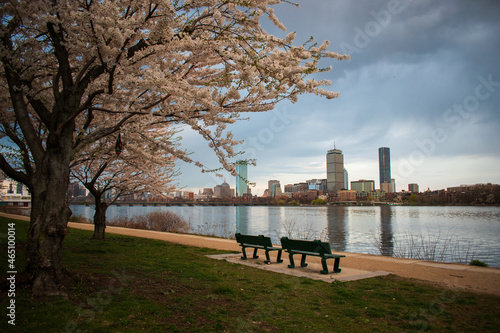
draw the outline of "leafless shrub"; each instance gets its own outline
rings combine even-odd
[[[329,234],[328,229],[326,226],[321,232],[319,235],[320,236],[314,239],[318,239],[324,242],[329,242]]]
[[[436,234],[431,234],[428,229],[426,234],[422,234],[414,235],[407,231],[399,237],[393,237],[392,242],[391,257],[404,258],[431,261],[453,263],[459,263],[468,264],[477,257],[477,245],[470,241],[466,241],[460,240],[458,236],[451,234],[443,235],[440,231]],[[387,254],[387,244],[382,243],[381,233],[376,234],[372,231],[373,244],[379,251],[383,255]]]
[[[327,234],[324,229],[319,235],[311,223],[303,225],[298,224],[295,219],[288,219],[280,223],[281,227],[281,230],[274,229],[278,238],[287,237],[291,239],[310,240],[316,240],[314,239],[324,240],[327,238]]]
[[[81,215],[72,215],[69,220],[69,222],[83,223],[87,223],[89,224],[94,223],[91,220]]]
[[[184,219],[178,215],[169,211],[159,211],[155,212],[151,212],[145,215],[137,216],[130,218],[121,217],[119,218],[114,218],[108,221],[108,225],[122,227],[138,229],[151,230],[166,232],[189,232],[190,228],[190,224]]]
[[[31,208],[25,207],[12,206],[8,206],[4,205],[5,206],[0,206],[0,211],[3,212],[10,214],[17,215],[26,216],[30,216],[31,210]]]
[[[228,225],[224,224],[225,223],[221,224],[204,222],[204,224],[200,225],[197,226],[196,230],[194,230],[194,233],[204,235],[221,237],[229,239],[235,239],[235,234],[234,236],[235,231],[233,229],[229,229]]]
[[[149,223],[149,220],[147,216],[148,214],[146,215],[141,215],[132,217],[130,221],[128,223],[128,227],[131,228],[142,229],[147,230],[151,230]]]
[[[189,232],[190,226],[184,219],[176,214],[169,211],[162,212],[158,211],[159,212],[151,212],[146,215],[148,226],[151,230],[167,232]]]

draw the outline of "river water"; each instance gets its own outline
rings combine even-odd
[[[271,237],[274,243],[279,244],[280,237],[287,236],[291,238],[318,239],[329,241],[334,251],[362,253],[402,257],[424,258],[433,259],[437,261],[469,263],[473,259],[481,260],[490,266],[500,268],[500,207],[439,206],[435,207],[379,206],[298,207],[244,206],[110,206],[107,212],[107,220],[119,217],[129,217],[146,214],[152,211],[171,211],[181,216],[190,223],[192,233],[230,237],[236,232],[244,234],[263,234]],[[71,205],[72,213],[92,220],[94,212],[93,206]]]

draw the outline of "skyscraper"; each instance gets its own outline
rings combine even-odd
[[[237,161],[236,171],[238,174],[236,177],[236,196],[241,198],[244,194],[248,193],[248,187],[247,183],[248,181],[248,177],[247,164],[240,162],[242,161]]]
[[[278,180],[269,180],[268,183],[268,196],[273,197],[277,196],[275,195],[280,195],[281,193],[280,181]]]
[[[410,183],[412,184],[408,184],[408,191],[414,193],[419,193],[419,188],[418,184],[414,183]]]
[[[230,185],[228,184],[224,181],[221,185],[216,185],[214,188],[214,195],[218,198],[224,198],[233,196],[231,194],[231,192]]]
[[[327,192],[337,192],[344,188],[344,167],[343,156],[342,151],[337,149],[334,146],[334,149],[328,151],[326,156],[327,168]]]
[[[380,186],[381,190],[382,188],[382,184],[385,183],[391,183],[391,177],[390,156],[390,148],[385,147],[381,147],[380,149],[379,147],[379,164]]]

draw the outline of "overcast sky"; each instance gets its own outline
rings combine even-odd
[[[391,171],[398,190],[408,190],[408,183],[418,183],[421,191],[475,183],[500,183],[500,1],[472,0],[382,0],[302,0],[299,8],[289,5],[276,5],[276,12],[287,28],[287,32],[294,31],[298,34],[295,42],[302,43],[313,35],[318,42],[331,41],[329,50],[352,55],[349,61],[324,60],[324,65],[333,67],[333,71],[314,78],[332,80],[329,90],[341,92],[340,98],[329,100],[314,96],[304,96],[295,104],[285,102],[277,105],[274,111],[261,114],[251,114],[251,119],[232,126],[235,138],[246,140],[241,149],[247,152],[246,158],[257,158],[257,166],[248,168],[248,179],[256,184],[251,193],[262,195],[269,179],[280,180],[282,186],[315,178],[326,179],[326,152],[335,146],[343,152],[349,180],[371,179],[379,189],[378,147],[389,147],[391,154]],[[225,181],[212,175],[201,174],[197,167],[181,164],[178,185],[190,190],[214,186]],[[210,167],[217,167],[217,161],[202,140],[185,130],[182,142]],[[234,188],[236,180],[226,172],[226,181]]]

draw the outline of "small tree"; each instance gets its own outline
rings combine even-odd
[[[101,140],[90,147],[76,159],[71,172],[73,177],[79,180],[89,191],[93,197],[95,203],[94,230],[93,239],[105,240],[106,216],[107,208],[122,196],[146,192],[152,194],[161,195],[176,188],[170,184],[176,174],[174,170],[174,158],[172,154],[154,155],[159,151],[163,151],[158,146],[162,143],[156,142],[153,137],[146,141],[147,133],[137,137],[132,132],[122,138],[127,140],[135,138],[128,143],[123,144],[121,135],[117,138],[121,141]],[[110,197],[104,197],[107,193]]]
[[[327,200],[326,199],[322,199],[318,198],[319,199],[312,200],[311,204],[316,205],[325,205],[327,204]]]
[[[409,205],[413,205],[412,206],[418,205],[418,198],[417,194],[413,193],[414,194],[411,194],[408,200],[409,201]]]

